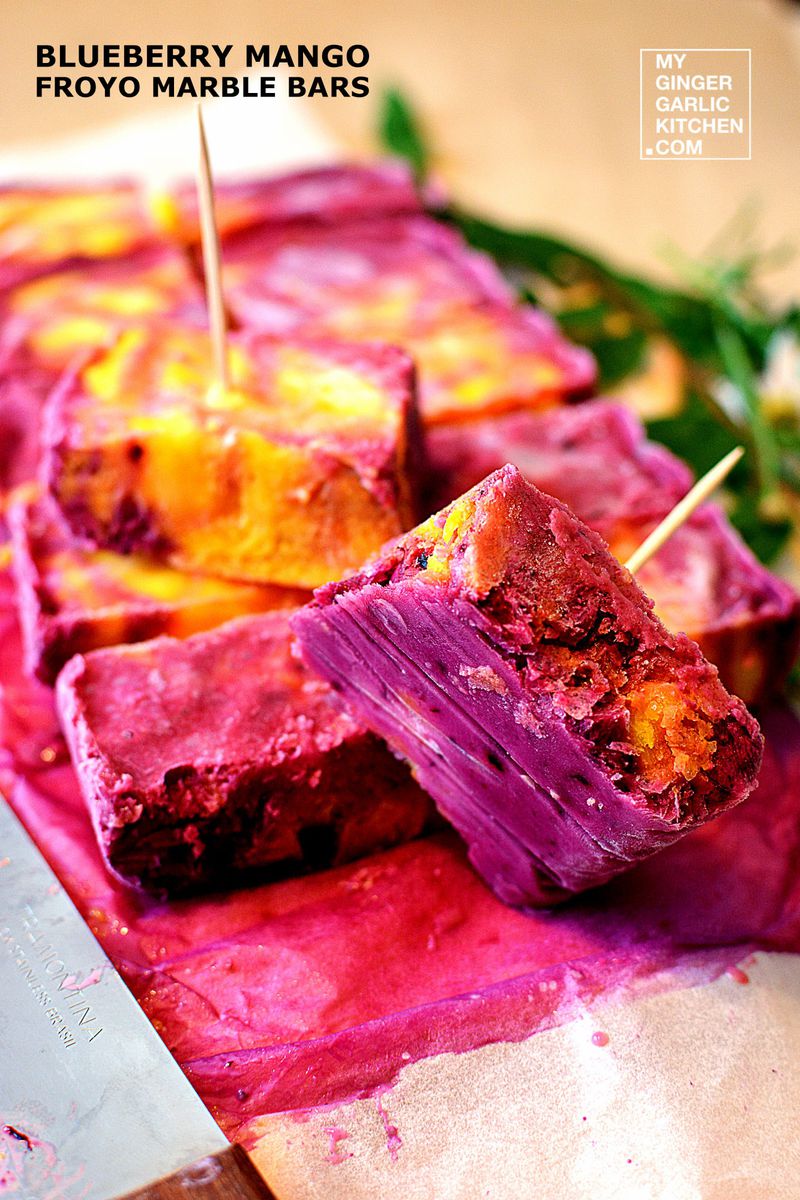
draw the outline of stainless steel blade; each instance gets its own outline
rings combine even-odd
[[[224,1148],[228,1143],[113,967],[46,862],[5,801],[0,796],[0,1184],[14,1189],[15,1200],[111,1200]]]

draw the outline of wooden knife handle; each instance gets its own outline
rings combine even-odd
[[[122,1200],[277,1200],[243,1148],[236,1144],[232,1144],[219,1154],[204,1158],[169,1177],[158,1181],[141,1190],[126,1195]]]

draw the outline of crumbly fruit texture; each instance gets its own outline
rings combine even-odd
[[[502,897],[521,904],[544,903],[601,882],[745,797],[754,784],[762,746],[756,723],[687,638],[670,634],[653,613],[651,603],[602,543],[561,504],[538,492],[509,465],[398,541],[353,578],[318,590],[315,601],[293,620],[309,663],[337,685],[363,718],[411,761],[419,779],[466,838],[473,860]]]
[[[712,668],[691,671],[688,686],[681,686],[679,666],[698,668],[702,660],[685,641],[671,638],[651,613],[649,601],[603,552],[602,545],[563,508],[553,507],[545,535],[524,533],[532,544],[530,562],[506,553],[519,539],[502,524],[516,517],[514,501],[503,504],[516,491],[524,499],[524,485],[519,476],[507,471],[510,489],[502,491],[497,478],[485,488],[478,487],[417,528],[415,541],[393,574],[393,579],[412,578],[463,588],[522,634],[526,660],[524,669],[570,722],[592,741],[594,753],[618,769],[625,742],[631,746],[627,788],[640,787],[654,804],[669,789],[666,813],[691,814],[695,796],[688,784],[712,767],[715,749],[714,716],[726,696]],[[641,611],[631,630],[615,629],[613,589],[619,589],[628,609],[632,601]],[[591,595],[595,578],[602,589],[597,598]],[[500,502],[498,513],[489,509],[495,495]],[[571,531],[579,541],[573,550],[568,543]]]
[[[157,329],[128,329],[111,348],[94,356],[53,395],[49,426],[51,488],[74,532],[91,538],[100,546],[125,552],[145,549],[179,567],[239,579],[297,587],[312,587],[352,567],[411,523],[415,409],[411,363],[399,349],[374,345],[354,347],[328,341],[285,342],[259,336],[232,337],[229,349],[230,387],[214,383],[208,334],[184,325],[161,323]]]

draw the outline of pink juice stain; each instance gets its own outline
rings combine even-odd
[[[323,1131],[328,1137],[329,1141],[327,1159],[331,1165],[339,1165],[353,1156],[352,1152],[346,1152],[340,1148],[340,1143],[349,1138],[350,1136],[349,1132],[340,1126],[324,1126]]]
[[[88,1185],[81,1182],[82,1167],[75,1171],[72,1176],[67,1177],[59,1167],[56,1151],[53,1145],[14,1125],[7,1123],[0,1126],[0,1190],[9,1193],[21,1192],[23,1196],[35,1196],[41,1200],[81,1200],[88,1190]]]
[[[104,971],[108,969],[106,963],[95,968],[82,980],[78,980],[77,976],[73,975],[67,976],[64,980],[61,986],[61,990],[74,991],[78,991],[98,983],[102,978]]]
[[[610,1041],[609,1035],[603,1031],[597,1031],[592,1034],[591,1040],[593,1045],[597,1047],[606,1047]]]
[[[747,985],[750,981],[749,976],[744,970],[737,966],[731,966],[726,972],[729,978],[739,985]]]
[[[397,1160],[398,1152],[403,1144],[402,1139],[396,1126],[391,1121],[382,1103],[382,1099],[379,1095],[376,1099],[376,1106],[381,1119],[386,1137],[386,1143],[389,1154],[393,1162]]]

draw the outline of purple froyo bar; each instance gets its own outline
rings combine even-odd
[[[228,338],[230,385],[224,390],[215,385],[209,334],[185,323],[161,321],[157,326],[127,329],[115,343],[66,374],[51,396],[44,432],[50,487],[73,534],[120,553],[144,552],[182,570],[258,583],[309,589],[354,568],[386,541],[411,525],[417,512],[417,413],[412,361],[397,347],[375,344],[349,345],[333,339],[291,340],[239,334]]]
[[[105,860],[112,871],[126,883],[170,894],[238,881],[255,871],[276,875],[336,865],[418,835],[431,816],[431,804],[402,763],[344,707],[328,686],[310,674],[293,655],[286,615],[275,613],[241,618],[183,641],[164,637],[135,645],[100,650],[71,659],[57,680],[57,701],[62,725]]]
[[[9,508],[13,576],[27,672],[53,684],[60,668],[75,654],[122,643],[140,642],[164,634],[185,638],[244,614],[297,607],[310,597],[302,590],[244,583],[180,571],[141,555],[123,555],[96,549],[73,540],[49,496],[30,499],[20,497]]]
[[[143,249],[124,258],[71,267],[27,281],[0,295],[0,489],[34,478],[38,466],[41,416],[44,401],[61,374],[82,353],[104,346],[124,329],[154,324],[168,316],[199,325],[206,324],[206,309],[201,289],[192,272],[186,255],[170,247],[159,246]]]
[[[360,341],[381,340],[404,348],[413,357],[418,371],[422,417],[429,423],[524,407],[542,407],[590,395],[597,371],[590,353],[569,343],[542,310],[516,304],[510,288],[490,259],[469,249],[456,231],[424,215],[395,215],[330,227],[306,224],[260,229],[226,241],[224,257],[225,292],[234,319],[243,326],[281,335],[296,331]]]
[[[616,557],[623,562],[689,489],[693,480],[689,469],[665,448],[648,441],[640,422],[623,406],[603,401],[591,401],[578,407],[555,409],[542,413],[515,413],[496,419],[437,426],[429,431],[427,444],[430,472],[427,501],[429,511],[438,510],[505,463],[514,463],[530,483],[567,504],[580,519],[605,538]],[[670,630],[684,632],[698,642],[705,656],[719,667],[725,685],[751,705],[778,693],[796,656],[800,637],[800,600],[793,588],[770,572],[755,559],[717,505],[704,505],[638,574],[640,584],[654,602],[656,611]]]
[[[0,189],[0,292],[57,269],[79,264],[89,267],[103,261],[121,257],[157,242],[159,235],[143,195],[135,186],[122,182],[98,183],[91,186],[26,184],[7,185]]]
[[[516,905],[547,905],[611,878],[744,799],[754,786],[763,743],[757,725],[739,700],[728,694],[693,642],[668,632],[654,614],[649,600],[594,534],[564,506],[530,485],[509,465],[389,547],[356,576],[324,587],[291,621],[309,664],[333,684],[370,727],[412,763],[416,776],[467,842],[472,863],[502,899]]]
[[[35,478],[39,455],[39,414],[41,402],[41,391],[31,391],[25,379],[0,366],[0,495],[19,485]]]
[[[337,164],[266,176],[245,178],[234,182],[222,181],[215,188],[216,219],[220,234],[225,237],[253,228],[301,221],[329,225],[390,214],[422,212],[423,199],[408,167],[398,159],[366,164]],[[162,197],[157,210],[168,233],[176,234],[188,245],[198,245],[200,236],[196,184],[188,181]],[[425,196],[426,201],[441,199],[429,190]]]
[[[519,412],[463,423],[444,423],[430,430],[427,438],[429,467],[425,501],[430,512],[441,509],[506,463],[513,463],[530,483],[567,504],[582,520],[611,543],[621,524],[639,525],[660,520],[690,489],[693,479],[688,467],[662,446],[648,440],[639,418],[620,404],[602,400],[590,400],[578,406],[553,409],[541,413]]]
[[[301,327],[313,319],[329,319],[341,325],[356,325],[360,316],[369,317],[371,326],[382,319],[386,331],[408,321],[423,324],[453,306],[468,303],[511,305],[513,293],[489,257],[468,249],[456,231],[424,214],[389,214],[327,227],[313,222],[261,227],[229,237],[224,242],[225,294],[234,317],[244,325],[278,333]]]
[[[24,283],[0,295],[0,361],[14,355],[18,370],[40,368],[46,375],[51,385],[79,354],[110,342],[121,329],[155,323],[166,317],[179,318],[201,326],[207,323],[207,310],[202,289],[186,252],[168,245],[156,245],[119,258],[65,267]]]

